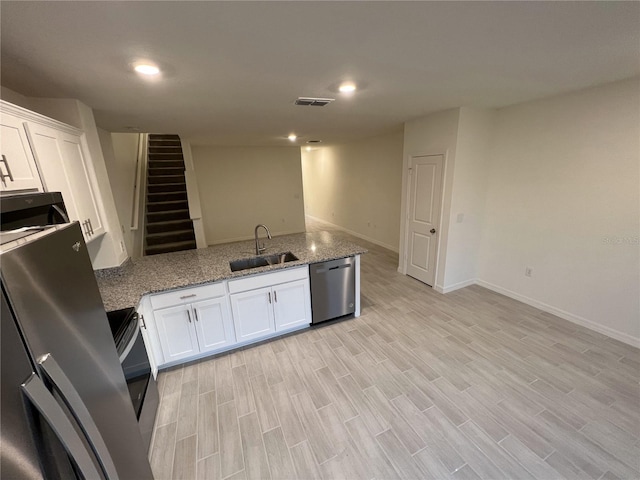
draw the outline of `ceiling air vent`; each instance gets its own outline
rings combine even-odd
[[[334,101],[336,99],[328,98],[323,98],[303,97],[299,97],[295,102],[296,105],[307,106],[317,106],[322,107]]]

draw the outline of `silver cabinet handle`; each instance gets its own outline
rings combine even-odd
[[[90,234],[93,235],[94,233],[94,231],[92,225],[90,217],[87,221],[88,221],[89,228],[90,230]]]
[[[193,311],[196,323],[198,320],[199,322],[197,311],[195,308]]]
[[[274,302],[275,302],[279,301],[277,299],[277,291],[274,290],[273,294],[274,296]]]
[[[190,312],[190,310],[187,310],[187,314],[189,323],[192,323]]]
[[[78,433],[74,428],[62,409],[53,396],[44,385],[38,376],[34,373],[28,380],[21,385],[21,389],[32,404],[49,425],[69,455],[72,459],[84,478],[102,478],[92,460],[91,456],[85,447]]]
[[[5,156],[6,155],[2,155],[0,161],[4,163],[7,170],[7,174],[0,172],[0,179],[4,182],[5,177],[6,178],[10,178],[8,179],[13,182],[14,180],[9,164]]]
[[[189,298],[195,297],[198,295],[196,294],[191,294],[187,295],[181,296],[179,298],[182,300]]]
[[[142,328],[145,328],[146,330],[146,326],[144,320],[144,316],[142,315],[140,315],[141,324]]]
[[[270,304],[272,303],[271,298],[271,292],[268,292],[268,300]]]
[[[110,479],[119,479],[118,474],[112,459],[101,435],[86,406],[73,385],[64,372],[57,363],[51,354],[47,354],[38,361],[39,366],[58,393],[80,427],[86,438],[88,443],[98,460],[106,478]]]

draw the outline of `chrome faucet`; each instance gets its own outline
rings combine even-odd
[[[265,230],[269,239],[273,238],[272,237],[269,230],[267,226],[263,224],[260,224],[255,227],[254,233],[255,239],[256,255],[260,255],[262,253],[266,250],[266,248],[263,243],[262,247],[259,244],[258,231],[260,227],[263,227]]]

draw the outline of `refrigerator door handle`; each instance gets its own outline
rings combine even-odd
[[[51,354],[47,354],[39,359],[38,363],[47,378],[58,392],[83,432],[90,446],[98,460],[106,478],[110,480],[117,480],[119,477],[111,456],[101,435],[87,408],[71,382],[55,360]]]
[[[38,376],[34,373],[28,380],[21,385],[21,389],[25,395],[42,416],[49,425],[77,467],[84,478],[102,478],[83,442],[66,415],[51,393],[47,389]]]

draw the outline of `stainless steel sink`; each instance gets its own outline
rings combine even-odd
[[[237,260],[230,262],[230,267],[232,272],[261,267],[280,264],[299,260],[296,256],[290,252],[285,252],[283,253],[259,256]]]

